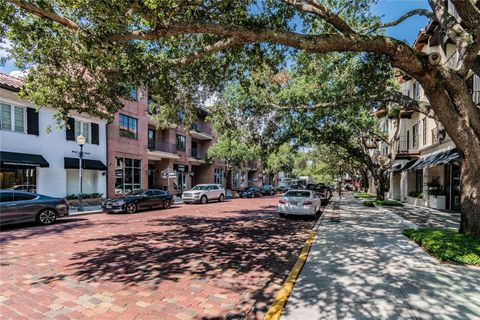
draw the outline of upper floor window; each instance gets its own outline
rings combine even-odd
[[[138,119],[121,114],[119,116],[120,132],[120,136],[136,139],[138,138],[138,129],[137,120]]]
[[[420,97],[420,84],[416,79],[413,85],[414,97],[412,98],[419,99]]]
[[[90,122],[86,122],[75,119],[74,124],[74,131],[75,137],[78,137],[79,135],[83,135],[85,138],[86,143],[91,143],[91,130]]]
[[[0,121],[0,126],[1,130],[6,130],[18,132],[25,132],[25,108],[6,104],[1,104]]]
[[[422,119],[422,135],[423,145],[426,145],[427,143],[427,119],[426,117]]]
[[[184,151],[185,151],[186,141],[186,137],[182,135],[177,135],[176,138],[176,144],[177,150]]]
[[[414,149],[418,148],[418,123],[412,127],[412,148]]]

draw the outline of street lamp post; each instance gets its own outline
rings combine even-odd
[[[79,155],[79,183],[80,187],[79,200],[78,211],[84,211],[82,195],[83,195],[83,158],[86,153],[83,152],[83,147],[86,141],[86,139],[83,135],[79,135],[76,139],[77,144],[80,146],[80,151],[71,151]]]

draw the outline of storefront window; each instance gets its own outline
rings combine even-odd
[[[115,194],[123,194],[133,190],[141,188],[141,160],[132,159],[126,158],[120,158],[116,157],[115,183]]]
[[[214,183],[219,184],[224,184],[224,173],[223,169],[215,169],[214,172]]]
[[[421,169],[415,171],[416,179],[416,186],[415,191],[418,192],[423,192],[423,170]]]
[[[21,191],[36,192],[36,168],[27,168],[23,169],[13,168],[3,168],[0,172],[0,189],[8,189],[13,188],[13,189]]]
[[[239,187],[239,172],[235,172],[233,175],[233,188],[236,189]]]

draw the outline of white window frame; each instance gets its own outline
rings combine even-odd
[[[27,109],[26,107],[10,103],[4,102],[0,102],[1,106],[5,105],[10,107],[10,125],[11,129],[7,129],[1,128],[2,131],[6,131],[20,133],[27,133],[27,115],[26,111]],[[22,109],[23,113],[23,129],[24,130],[20,131],[15,130],[15,107]],[[0,111],[1,113],[1,108]]]
[[[87,138],[85,142],[89,144],[91,144],[91,122],[89,122],[74,118],[74,123],[75,130],[73,131],[76,131],[77,125],[77,123],[80,123],[80,134]],[[88,129],[88,136],[85,136],[84,131],[84,124],[86,124]],[[75,136],[75,140],[77,137],[78,136]],[[75,135],[75,132],[74,133]]]

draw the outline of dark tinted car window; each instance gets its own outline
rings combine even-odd
[[[311,196],[310,192],[306,191],[289,191],[283,196],[288,197],[309,197]]]
[[[151,196],[155,194],[156,193],[152,190],[148,190],[150,191],[146,191],[145,194],[147,196]]]
[[[220,188],[216,185],[214,185],[213,184],[212,189],[217,190]]]
[[[14,196],[14,201],[18,201],[31,200],[35,199],[36,197],[35,195],[23,193],[15,193]]]
[[[13,193],[9,192],[1,192],[0,195],[0,202],[8,202],[13,201]]]

